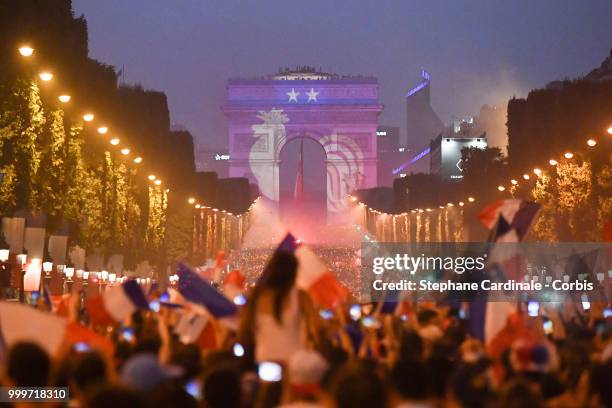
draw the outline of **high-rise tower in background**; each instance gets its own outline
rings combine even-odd
[[[431,76],[424,68],[421,72],[422,80],[417,86],[409,90],[406,95],[406,116],[407,124],[406,129],[407,141],[406,146],[409,150],[412,156],[415,156],[429,147],[430,142],[438,136],[444,129],[444,125],[432,107],[430,94]],[[412,173],[429,171],[429,164],[427,160],[415,161],[407,171]]]

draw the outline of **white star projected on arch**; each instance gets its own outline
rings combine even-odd
[[[292,87],[291,92],[287,92],[287,94],[289,98],[288,102],[292,102],[293,101],[297,103],[298,101],[298,99],[297,98],[300,93],[295,91],[294,87],[293,89]]]
[[[308,102],[315,101],[313,102],[317,102],[317,97],[320,92],[316,92],[313,87],[309,92],[305,92],[308,97]]]

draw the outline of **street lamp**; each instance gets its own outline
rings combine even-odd
[[[192,197],[188,199],[188,203],[190,204],[194,204],[195,202],[195,198]]]
[[[99,128],[98,126],[97,132],[101,134],[106,134],[108,131],[108,127],[104,126],[100,126]]]
[[[61,94],[63,95],[58,96],[58,100],[63,103],[67,103],[71,100],[71,96],[66,94]]]
[[[117,138],[114,138],[110,140],[110,144],[114,146],[118,145],[120,142],[121,141]]]
[[[16,256],[16,259],[19,265],[23,266],[22,267],[26,264],[27,260],[27,254],[25,253],[21,253]]]
[[[21,55],[25,57],[29,57],[33,54],[34,50],[34,49],[29,46],[25,45],[23,46],[21,46],[18,50]]]
[[[607,131],[608,134],[612,135],[612,126],[608,128]]]
[[[162,184],[162,181],[160,179],[156,179],[154,182],[156,186],[157,185],[158,186]]]
[[[587,145],[591,147],[592,147],[596,146],[597,142],[593,139],[589,139],[588,141],[587,139]]]
[[[84,270],[80,269],[77,269],[75,272],[76,278],[78,279],[82,279],[84,274]]]
[[[72,279],[74,275],[75,270],[74,267],[65,267],[64,269],[64,273],[67,280],[68,281],[72,281]]]
[[[107,281],[109,273],[105,270],[102,270],[100,273],[101,280],[105,283]]]
[[[497,187],[497,189],[501,192],[503,192],[505,189],[505,187],[500,185],[500,186]]]
[[[134,163],[138,164],[142,162],[142,156],[141,158],[140,156],[133,159]]]
[[[533,172],[538,176],[541,176],[542,172],[542,170],[538,168],[534,168]]]
[[[156,179],[156,176],[152,174],[148,176],[148,178],[151,182],[152,181]]]
[[[53,74],[49,72],[43,72],[39,74],[39,78],[43,81],[47,82],[53,79]]]
[[[524,174],[523,177],[525,180],[529,180],[530,178],[531,177],[527,174]]]
[[[121,153],[124,155],[128,155],[130,153],[130,149],[128,148],[123,148],[122,150],[121,148]]]
[[[511,184],[516,185],[518,184],[518,181],[515,179],[511,179]]]
[[[570,159],[573,157],[573,153],[569,152],[566,152],[564,155],[565,158]]]
[[[51,273],[53,266],[53,262],[49,261],[50,260],[45,260],[42,264],[42,268],[45,273],[47,276]]]
[[[559,163],[554,159],[550,159],[549,162],[550,165],[555,166]]]
[[[116,279],[116,274],[114,273],[110,273],[108,276],[109,283],[112,285],[115,283]]]

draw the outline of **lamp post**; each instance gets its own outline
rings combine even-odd
[[[109,273],[105,270],[102,270],[99,274],[100,281],[101,283],[102,291],[105,291]]]
[[[49,290],[51,278],[51,273],[53,269],[53,263],[49,253],[46,248],[42,264],[42,269],[44,273],[42,284],[42,288],[45,292]]]
[[[66,284],[66,292],[69,293],[71,292],[72,288],[74,272],[75,271],[74,267],[68,266],[64,268],[64,272],[66,280],[65,282]]]
[[[11,268],[8,262],[10,254],[10,247],[6,241],[3,233],[0,230],[0,299],[4,299],[5,293],[10,286],[10,278]]]
[[[22,303],[25,301],[24,284],[24,274],[27,261],[27,252],[24,248],[24,251],[16,256],[17,264],[16,266],[17,270],[18,282],[19,298],[19,302]]]

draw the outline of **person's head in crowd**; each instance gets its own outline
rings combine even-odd
[[[423,358],[423,340],[419,334],[415,331],[411,330],[406,330],[400,337],[400,341],[399,358],[403,360],[417,360]]]
[[[198,408],[198,400],[185,389],[185,386],[181,386],[176,383],[167,383],[153,389],[151,393],[147,394],[148,406],[150,408]],[[201,397],[201,390],[196,390],[199,399]]]
[[[375,371],[360,362],[358,363],[349,363],[339,369],[334,373],[334,377],[331,381],[328,397],[336,408],[359,408],[382,407],[387,405],[385,388],[384,384]]]
[[[461,344],[460,349],[460,358],[462,362],[467,363],[475,363],[484,358],[486,358],[486,355],[484,347],[481,341],[477,339],[471,338],[466,340]]]
[[[302,400],[311,401],[318,398],[323,377],[329,368],[329,366],[325,359],[316,351],[302,349],[293,354],[288,362],[287,373],[287,385],[286,400],[293,402]]]
[[[512,380],[503,386],[500,393],[500,397],[497,406],[499,403],[499,408],[538,408],[542,407],[544,402],[542,396],[538,387],[533,384],[523,380]]]
[[[183,370],[183,379],[192,379],[197,377],[201,374],[202,368],[201,351],[197,344],[186,344],[178,343],[173,352],[171,358],[171,363],[182,368]]]
[[[476,363],[466,364],[460,365],[450,376],[447,395],[447,404],[450,406],[456,406],[468,408],[487,407],[493,396],[491,381],[488,362],[482,360]],[[429,381],[436,381],[436,379],[432,376]]]
[[[98,352],[90,351],[89,352],[79,353],[74,357],[71,373],[71,382],[78,394],[79,393],[86,392],[88,389],[106,384],[108,380],[108,369],[104,359]]]
[[[121,376],[123,383],[138,390],[145,391],[149,391],[168,381],[175,380],[183,374],[182,370],[177,367],[168,367],[160,364],[156,355],[148,353],[140,353],[131,357],[125,364],[122,369]]]
[[[107,385],[93,390],[93,391],[86,396],[83,406],[89,408],[146,408],[147,406],[146,400],[143,394],[133,389],[118,385]]]
[[[204,379],[203,394],[206,407],[211,408],[236,408],[240,407],[241,401],[241,390],[240,379],[238,373],[229,369],[220,369],[209,373]]]
[[[603,362],[594,365],[590,371],[591,393],[591,406],[597,407],[601,406],[604,407],[612,407],[612,387],[610,387],[610,380],[612,377],[612,358]]]
[[[13,345],[9,351],[6,366],[6,373],[8,378],[12,385],[19,387],[44,387],[48,385],[49,381],[51,366],[51,361],[47,353],[38,344],[27,342],[20,342]]]
[[[419,311],[417,315],[417,320],[419,328],[418,332],[422,339],[427,343],[432,343],[438,340],[443,336],[443,332],[439,326],[439,317],[438,312],[432,309],[427,308]]]
[[[389,378],[391,386],[391,395],[395,405],[405,405],[409,406],[412,404],[422,407],[428,406],[430,396],[429,377],[426,365],[419,360],[410,359],[399,360],[390,371]]]

